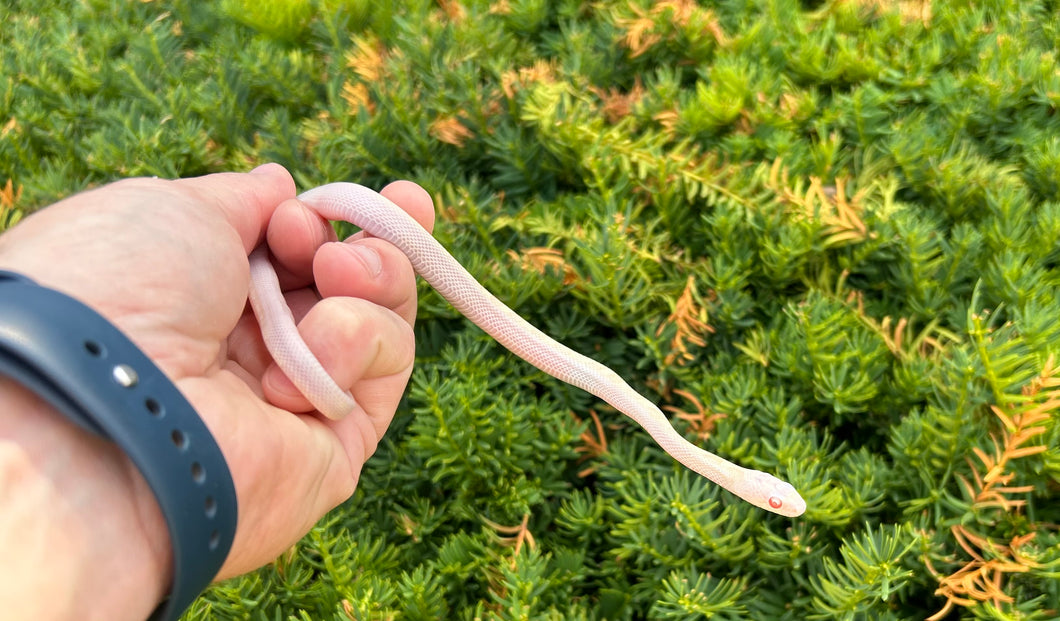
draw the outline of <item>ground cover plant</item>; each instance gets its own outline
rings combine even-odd
[[[0,226],[76,190],[130,175],[188,176],[276,161],[290,168],[302,187],[343,179],[378,187],[395,177],[417,180],[437,197],[439,237],[493,292],[547,332],[609,365],[670,412],[680,431],[710,451],[793,482],[810,504],[797,520],[765,514],[683,470],[628,421],[597,401],[515,360],[423,287],[416,371],[390,434],[364,471],[358,491],[272,566],[214,587],[187,612],[185,619],[1051,619],[1060,617],[1060,360],[1060,244],[1060,7],[1054,1],[776,0],[663,1],[415,0],[392,7],[370,0],[16,1],[0,5]]]

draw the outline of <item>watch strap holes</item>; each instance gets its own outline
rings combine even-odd
[[[161,403],[155,399],[148,397],[144,402],[145,409],[154,417],[158,418],[162,417],[164,413],[164,409]]]

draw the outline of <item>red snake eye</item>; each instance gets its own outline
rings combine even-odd
[[[774,496],[768,497],[768,505],[774,509],[779,509],[783,504],[782,500]]]

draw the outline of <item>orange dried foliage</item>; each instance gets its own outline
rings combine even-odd
[[[836,247],[861,242],[873,236],[862,218],[864,210],[863,201],[870,188],[861,189],[850,198],[846,196],[846,178],[837,179],[834,186],[825,186],[819,177],[810,177],[810,186],[804,191],[799,188],[792,188],[789,182],[787,170],[783,168],[781,160],[777,158],[772,166],[767,184],[779,200],[793,207],[797,215],[812,221],[820,222],[823,226],[823,242],[826,247]]]
[[[635,107],[644,97],[645,91],[639,77],[635,79],[634,85],[630,91],[626,92],[614,88],[605,90],[598,88],[594,90],[601,101],[600,112],[608,122],[614,124],[630,115]]]
[[[678,109],[674,108],[668,110],[664,110],[657,113],[652,117],[668,135],[672,136],[676,134],[680,122],[681,114]]]
[[[1005,593],[1003,587],[1006,575],[1016,573],[1024,573],[1038,565],[1020,550],[1034,539],[1036,532],[1013,537],[1007,545],[976,535],[964,526],[956,525],[950,529],[959,546],[973,559],[950,576],[940,576],[928,562],[928,568],[939,580],[940,585],[934,594],[946,597],[947,602],[940,611],[929,617],[926,621],[939,621],[947,616],[955,606],[972,607],[984,602],[990,602],[998,609],[1004,603],[1013,603],[1014,599]]]
[[[960,477],[961,483],[972,499],[973,510],[998,509],[1006,513],[1020,510],[1027,501],[1010,495],[1033,492],[1034,486],[1010,486],[1015,474],[1007,468],[1013,460],[1037,454],[1048,449],[1044,444],[1026,445],[1047,431],[1046,422],[1056,415],[1060,405],[1060,379],[1054,358],[1050,357],[1037,377],[1024,388],[1022,401],[990,408],[1003,425],[1000,434],[992,434],[993,454],[977,448],[973,451],[980,462],[983,473],[976,469],[972,458],[973,481]],[[1039,565],[1022,550],[1036,537],[1036,532],[1013,535],[1007,545],[979,535],[962,525],[955,525],[951,529],[954,538],[971,560],[951,575],[943,576],[925,559],[928,568],[940,582],[935,594],[947,598],[944,608],[927,620],[940,621],[956,606],[969,607],[989,601],[996,607],[1015,602],[1003,589],[1006,575],[1027,572]]]
[[[729,45],[729,40],[722,27],[720,21],[711,10],[702,8],[693,0],[666,0],[655,3],[650,10],[644,10],[631,3],[630,8],[636,17],[617,20],[617,25],[626,31],[621,41],[629,50],[633,58],[643,55],[666,38],[656,30],[660,20],[666,20],[671,25],[681,28],[698,25],[713,36],[716,42],[723,47]]]
[[[690,350],[690,345],[701,347],[706,346],[706,335],[715,332],[707,321],[707,313],[705,308],[698,303],[699,297],[693,276],[689,276],[684,290],[674,305],[674,309],[671,314],[660,326],[656,333],[657,336],[661,335],[670,324],[676,326],[676,332],[670,343],[670,351],[664,359],[664,364],[682,366],[694,360],[694,356]]]
[[[605,455],[608,451],[608,444],[603,425],[594,410],[590,410],[589,413],[593,421],[594,425],[592,430],[587,430],[580,435],[582,445],[575,448],[576,452],[583,454],[585,460],[596,458]],[[584,478],[595,472],[595,466],[590,466],[578,472],[578,476]],[[579,425],[582,421],[577,416],[572,413],[572,416]]]
[[[22,191],[22,187],[15,188],[12,180],[8,179],[6,183],[0,190],[0,231],[3,231],[13,226],[21,219],[23,212],[17,204],[21,201]]]
[[[374,82],[380,80],[383,76],[383,72],[386,56],[386,50],[382,42],[373,37],[359,37],[354,39],[354,49],[347,53],[345,58],[347,67],[351,69],[365,82]]]
[[[531,532],[528,527],[529,515],[528,513],[523,516],[520,524],[515,526],[505,526],[491,521],[483,517],[479,517],[485,524],[501,535],[501,542],[514,548],[511,562],[514,569],[516,560],[524,545],[532,550],[536,549],[536,542]]]
[[[664,406],[664,409],[675,414],[680,419],[687,421],[690,429],[699,440],[707,440],[714,433],[716,422],[728,416],[726,414],[712,412],[704,406],[701,400],[692,393],[676,388],[673,392],[690,402],[693,407],[693,412],[685,411],[673,406]]]
[[[880,322],[865,312],[862,292],[856,290],[847,298],[855,301],[857,314],[863,323],[879,335],[890,352],[898,358],[909,359],[915,356],[927,357],[944,349],[943,340],[955,341],[959,338],[953,333],[938,326],[937,322],[933,321],[916,335],[910,336],[911,322],[906,318],[900,318],[895,322],[891,316],[885,316]]]
[[[536,60],[533,65],[526,67],[520,67],[506,71],[501,76],[501,89],[507,98],[512,99],[516,96],[516,93],[534,84],[541,83],[550,84],[555,82],[556,68],[555,61]]]
[[[568,286],[579,282],[580,278],[574,268],[568,263],[560,250],[547,247],[532,247],[521,251],[509,250],[508,255],[518,262],[524,270],[531,271],[544,275],[551,271],[563,275],[563,285]]]
[[[461,147],[470,139],[474,137],[474,132],[461,123],[456,117],[450,116],[439,118],[432,122],[429,128],[429,132],[433,137],[441,142]]]
[[[898,13],[905,23],[920,22],[926,26],[930,26],[933,16],[932,6],[929,0],[849,0],[864,10],[876,12]]]
[[[349,81],[343,84],[341,95],[346,102],[351,112],[355,113],[363,108],[371,114],[375,112],[375,106],[373,101],[371,101],[367,86],[363,83],[351,84]]]
[[[0,189],[0,208],[8,209],[15,208],[21,199],[22,193],[22,188],[14,188],[13,181],[9,178],[2,189]]]
[[[440,7],[450,21],[457,22],[463,21],[467,15],[467,11],[461,3],[457,0],[437,0]]]
[[[346,67],[350,69],[358,76],[356,80],[344,82],[341,92],[341,96],[347,104],[352,114],[356,114],[362,109],[367,110],[372,115],[375,111],[375,104],[371,99],[367,84],[379,81],[384,77],[387,52],[382,42],[373,37],[359,37],[354,39],[354,48],[345,55]]]
[[[518,561],[520,553],[525,545],[531,550],[536,550],[537,544],[528,526],[529,518],[529,513],[525,513],[519,525],[513,526],[505,526],[491,521],[483,517],[479,517],[483,522],[499,534],[500,544],[513,548],[509,564],[510,569],[515,570],[518,566]],[[503,601],[507,596],[509,588],[495,570],[488,570],[488,579],[490,583],[490,591],[497,597],[498,601]],[[489,607],[495,609],[498,613],[502,612],[501,606],[497,603]]]
[[[0,131],[0,138],[5,138],[11,133],[20,130],[20,125],[15,117],[11,117],[9,120]]]

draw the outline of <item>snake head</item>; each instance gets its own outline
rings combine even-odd
[[[796,517],[804,513],[806,509],[806,502],[792,485],[769,474],[759,471],[746,471],[739,495],[745,500],[765,510],[788,517]]]

